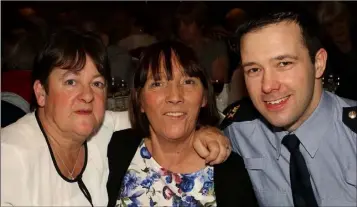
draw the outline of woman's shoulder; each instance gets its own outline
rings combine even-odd
[[[109,143],[108,148],[108,158],[115,157],[118,153],[122,156],[129,154],[135,153],[135,152],[137,148],[140,144],[143,138],[137,131],[131,128],[127,129],[126,129],[114,132]]]
[[[38,124],[34,113],[29,113],[24,116],[14,123],[6,127],[1,129],[1,146],[12,146],[18,148],[22,148],[28,150],[34,147],[39,147],[45,144],[43,136]]]

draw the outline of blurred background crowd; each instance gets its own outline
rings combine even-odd
[[[194,49],[200,62],[205,68],[216,88],[218,109],[222,111],[229,104],[247,95],[245,90],[243,75],[239,69],[239,45],[235,33],[240,24],[256,14],[271,9],[292,9],[302,11],[311,16],[311,23],[315,25],[321,41],[328,52],[328,65],[324,79],[325,88],[343,97],[357,100],[357,85],[356,14],[354,10],[357,6],[356,2],[233,2],[188,2],[184,1],[170,2],[139,1],[127,2],[96,2],[86,1],[74,2],[70,1],[54,2],[19,2],[1,1],[2,21],[1,31],[2,103],[14,103],[27,112],[29,107],[25,104],[31,102],[31,72],[36,54],[51,31],[60,27],[72,27],[94,32],[101,36],[103,42],[107,47],[112,78],[112,85],[116,88],[118,83],[128,87],[140,55],[144,48],[155,42],[168,39],[178,39]]]

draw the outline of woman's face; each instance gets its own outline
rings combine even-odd
[[[91,58],[87,55],[86,60],[86,64],[83,69],[77,72],[69,70],[64,70],[56,67],[51,73],[48,79],[48,93],[46,93],[42,87],[43,96],[37,91],[37,100],[39,105],[43,110],[47,121],[63,134],[73,135],[81,137],[88,137],[100,126],[103,120],[105,110],[106,88],[106,83],[104,78],[98,71]]]
[[[151,137],[155,137],[168,140],[182,140],[190,137],[194,132],[200,108],[206,105],[206,99],[203,86],[199,78],[189,77],[184,74],[182,68],[178,63],[175,55],[173,55],[173,80],[167,80],[164,68],[161,68],[161,80],[155,81],[150,73],[143,89],[142,90],[140,99],[141,101],[141,111],[145,113],[150,123],[150,127]]]

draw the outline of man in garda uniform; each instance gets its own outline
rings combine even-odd
[[[357,107],[356,101],[347,100],[323,90],[321,78],[326,67],[327,53],[312,34],[303,18],[299,14],[291,12],[279,12],[255,19],[240,27],[239,32],[242,65],[246,84],[250,99],[244,100],[234,103],[225,110],[226,117],[220,125],[232,142],[233,150],[242,156],[251,179],[260,205],[265,206],[356,206],[356,161],[357,119],[356,115]]]

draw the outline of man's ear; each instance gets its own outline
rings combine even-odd
[[[37,103],[40,107],[44,107],[45,106],[46,98],[46,92],[44,86],[39,82],[41,81],[37,80],[34,83],[33,88],[37,102]]]
[[[315,71],[315,78],[317,78],[317,79],[321,78],[326,68],[327,58],[327,51],[324,49],[322,48],[318,50],[315,56],[315,65],[314,63]]]

